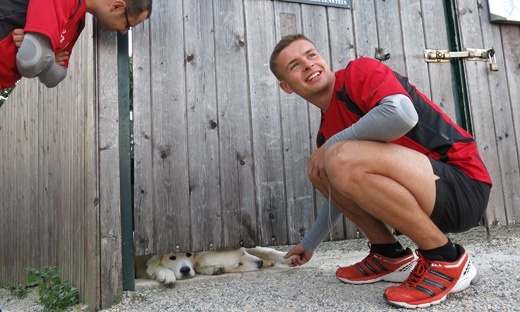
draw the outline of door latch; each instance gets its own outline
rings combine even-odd
[[[488,49],[473,49],[467,48],[466,51],[458,52],[450,52],[447,50],[440,50],[424,49],[424,55],[425,61],[430,63],[441,62],[448,62],[452,58],[464,58],[470,61],[479,61],[490,62],[490,71],[498,71],[498,64],[496,63],[495,52],[494,48]]]

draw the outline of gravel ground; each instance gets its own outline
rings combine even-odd
[[[257,272],[216,276],[198,276],[189,280],[178,281],[173,289],[166,289],[154,281],[136,280],[136,292],[125,292],[121,303],[103,311],[108,312],[145,311],[404,311],[384,303],[382,294],[385,288],[392,284],[384,282],[366,285],[350,285],[342,283],[335,278],[335,270],[341,265],[353,263],[363,258],[367,253],[366,238],[336,242],[325,242],[320,245],[313,258],[307,265],[295,269],[280,265]],[[428,308],[427,311],[520,311],[520,306],[517,297],[520,286],[520,225],[506,227],[491,227],[491,235],[487,237],[485,228],[479,227],[464,233],[449,235],[452,241],[462,244],[470,254],[479,272],[480,279],[477,284],[458,294],[450,294],[446,300],[439,305]],[[29,311],[43,311],[42,307],[36,304],[37,296],[34,292],[25,300],[14,299],[6,289],[0,289],[0,312]],[[413,248],[409,240],[401,236],[400,239],[403,244]],[[69,311],[85,311],[85,307],[78,307]],[[280,250],[288,250],[289,246],[274,247]]]

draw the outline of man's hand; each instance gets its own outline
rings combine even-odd
[[[307,169],[308,171],[308,175],[315,178],[319,178],[321,180],[328,181],[328,179],[325,168],[325,145],[324,145],[311,154],[309,162]]]
[[[14,30],[12,34],[14,43],[17,48],[21,48],[20,47],[24,38],[24,30],[20,28]],[[70,56],[69,57],[69,52],[66,51],[62,51],[55,54],[55,62],[61,66],[65,66],[66,61],[68,61]]]
[[[297,256],[293,258],[292,263],[288,266],[293,267],[294,267],[302,265],[306,263],[311,259],[313,254],[304,249],[301,244],[298,244],[289,251],[284,257],[286,259],[290,258],[292,256]]]
[[[69,52],[65,51],[62,51],[55,54],[55,62],[60,65],[63,66],[65,66],[65,63],[68,59],[69,61]]]
[[[21,45],[24,37],[24,30],[22,29],[15,29],[12,34],[14,43],[17,48],[20,48]]]

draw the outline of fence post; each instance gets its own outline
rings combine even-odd
[[[120,173],[121,218],[122,246],[123,289],[132,291],[135,290],[134,255],[133,246],[133,219],[131,173],[130,128],[130,82],[129,59],[129,43],[128,34],[122,35],[119,32],[117,37],[118,55],[118,97],[119,111]]]

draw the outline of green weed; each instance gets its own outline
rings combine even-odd
[[[8,284],[5,288],[9,290],[10,290],[11,294],[17,298],[20,299],[26,298],[28,293],[27,287],[25,285],[21,285],[15,286],[12,284]]]
[[[59,268],[52,266],[39,271],[33,268],[28,268],[27,286],[32,287],[37,286],[40,298],[38,299],[43,306],[45,311],[63,311],[67,308],[79,304],[79,296],[78,289],[70,286],[67,281],[63,282],[61,281]]]

